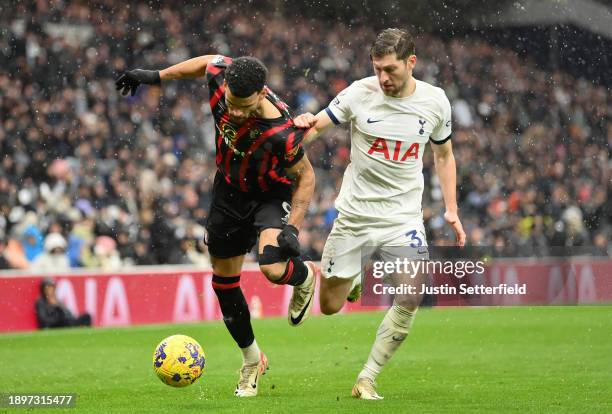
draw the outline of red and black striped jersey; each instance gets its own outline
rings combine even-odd
[[[286,169],[294,165],[304,157],[304,151],[301,143],[305,131],[295,127],[288,106],[273,92],[266,85],[267,99],[280,111],[281,117],[274,119],[250,118],[242,125],[234,124],[230,120],[225,101],[225,71],[232,59],[224,56],[216,56],[206,69],[206,80],[209,87],[210,104],[216,127],[216,163],[218,171],[222,174],[227,183],[245,192],[283,192],[291,190],[293,183],[291,178],[287,176]]]

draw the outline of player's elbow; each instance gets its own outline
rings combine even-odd
[[[304,159],[300,162],[299,169],[294,173],[296,177],[297,186],[301,188],[308,188],[312,191],[314,191],[315,181],[315,173],[313,168],[311,164],[305,156]]]

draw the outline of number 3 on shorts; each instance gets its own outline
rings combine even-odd
[[[417,234],[417,230],[412,230],[406,233],[406,234],[409,238],[410,243],[409,246],[414,248],[415,247],[419,247],[423,246],[423,241]]]

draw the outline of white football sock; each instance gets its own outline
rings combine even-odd
[[[374,381],[382,369],[391,358],[407,336],[413,321],[416,311],[410,311],[406,308],[398,305],[392,305],[386,314],[378,329],[375,340],[367,361],[362,370],[359,374],[357,378],[367,378]]]
[[[242,352],[243,356],[243,360],[244,364],[249,365],[257,364],[260,359],[260,350],[258,346],[256,341],[254,340],[252,344],[245,348],[240,348]]]

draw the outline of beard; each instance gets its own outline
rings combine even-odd
[[[387,85],[387,87],[386,88],[384,84],[380,84],[381,89],[386,96],[396,97],[399,96],[406,86],[408,82],[408,80],[406,80],[398,86],[394,84]]]

